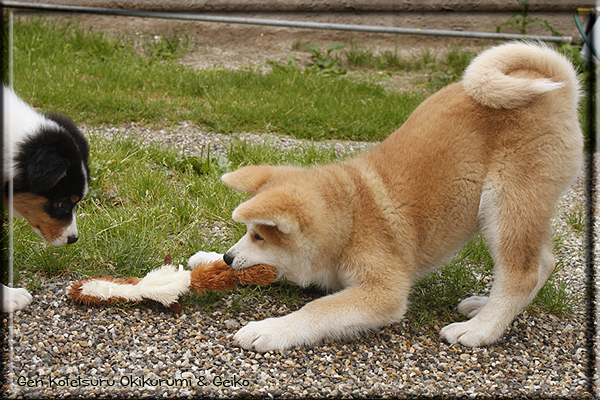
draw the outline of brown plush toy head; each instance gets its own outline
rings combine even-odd
[[[274,267],[262,264],[256,265],[243,270],[234,270],[223,261],[219,260],[211,263],[201,264],[193,269],[191,275],[191,282],[190,289],[196,292],[204,290],[230,290],[234,288],[239,284],[246,285],[256,284],[263,285],[274,282],[278,271]]]

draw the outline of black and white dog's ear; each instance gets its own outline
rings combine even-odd
[[[89,152],[89,145],[87,141],[75,123],[67,117],[63,115],[54,113],[44,115],[49,119],[55,122],[60,126],[62,131],[69,134],[68,135],[75,144],[76,148],[70,147],[72,151],[77,153],[84,161],[86,163],[88,162]]]
[[[56,148],[51,147],[40,149],[33,155],[25,167],[26,177],[33,192],[41,193],[51,189],[66,175],[69,165],[66,160],[59,152]]]

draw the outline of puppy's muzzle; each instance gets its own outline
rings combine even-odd
[[[72,235],[67,238],[67,244],[73,244],[78,241],[78,236],[76,235]]]

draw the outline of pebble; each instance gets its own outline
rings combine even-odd
[[[62,276],[39,282],[32,304],[10,316],[2,315],[8,345],[3,348],[7,363],[6,398],[189,397],[223,398],[228,397],[294,398],[299,397],[383,398],[422,397],[592,398],[587,377],[588,353],[584,311],[559,318],[543,313],[524,312],[518,316],[498,343],[484,348],[467,348],[442,342],[439,337],[439,328],[417,328],[407,319],[377,331],[352,339],[329,341],[312,346],[261,354],[239,348],[233,342],[233,333],[248,322],[290,312],[274,296],[249,300],[242,310],[232,313],[227,306],[244,293],[238,289],[228,293],[209,311],[188,305],[179,318],[157,304],[145,303],[132,307],[87,307],[72,304],[65,295],[71,280]],[[224,153],[231,140],[229,136],[205,132],[188,122],[175,127],[158,130],[132,125],[120,127],[84,127],[86,132],[116,138],[134,134],[141,142],[169,144],[190,155],[197,153],[206,143]],[[566,235],[557,257],[564,265],[558,278],[564,280],[574,292],[582,293],[585,283],[585,270],[582,257],[583,233],[570,230],[560,212],[583,204],[583,182],[581,178],[562,199],[554,227]],[[333,144],[337,151],[360,151],[373,145],[368,143],[340,142]],[[309,142],[284,137],[268,136],[269,144],[295,147]],[[260,142],[267,139],[258,135],[239,133],[240,139]],[[293,310],[318,296],[311,292],[299,299]]]

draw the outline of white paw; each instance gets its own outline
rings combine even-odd
[[[2,312],[8,313],[16,311],[24,308],[32,302],[32,297],[26,289],[20,288],[10,288],[5,286],[2,288],[3,304]]]
[[[451,324],[443,328],[440,332],[441,338],[452,344],[460,343],[461,344],[468,347],[478,347],[491,344],[497,341],[502,333],[501,329],[499,333],[497,330],[489,329],[489,324],[483,324],[475,318],[468,321]]]
[[[263,352],[280,349],[283,350],[298,345],[304,344],[298,336],[298,332],[293,327],[289,326],[287,316],[279,318],[271,318],[261,321],[249,323],[237,332],[234,336],[234,341],[240,346],[246,349],[253,349],[259,352]]]
[[[463,315],[469,318],[473,318],[478,314],[488,301],[488,297],[472,296],[461,301],[458,307],[458,311]]]
[[[218,253],[214,252],[208,252],[200,251],[195,254],[189,258],[188,263],[188,267],[192,268],[202,263],[207,263],[217,261],[223,259],[223,254]]]

